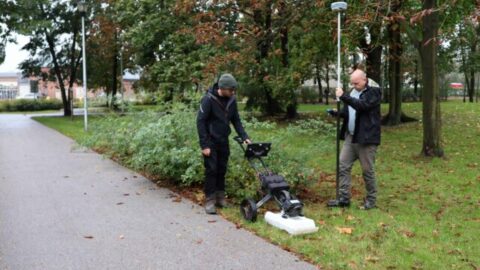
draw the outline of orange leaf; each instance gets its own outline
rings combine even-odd
[[[353,228],[345,227],[336,227],[337,231],[339,231],[339,233],[344,234],[350,234],[348,235],[352,234],[353,230]]]

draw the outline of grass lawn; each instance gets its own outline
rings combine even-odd
[[[333,137],[327,141],[320,142],[313,136],[301,136],[286,147],[294,153],[313,147],[319,147],[318,152],[314,152],[309,159],[309,164],[323,173],[311,182],[308,188],[300,193],[305,203],[305,214],[316,221],[320,231],[314,234],[293,237],[266,224],[261,215],[256,223],[248,223],[241,219],[237,207],[223,210],[222,215],[276,244],[296,253],[325,269],[480,269],[480,163],[479,159],[480,139],[480,105],[450,101],[442,103],[443,127],[443,143],[446,157],[430,159],[419,157],[422,141],[422,124],[418,122],[383,128],[381,145],[378,150],[376,168],[378,184],[378,209],[367,211],[359,210],[365,191],[358,163],[353,170],[353,205],[347,209],[326,209],[325,201],[334,197],[335,191],[335,142]],[[83,134],[81,117],[73,122],[69,119],[40,117],[34,119],[77,139]],[[421,103],[405,103],[402,108],[407,115],[421,119]],[[333,106],[301,105],[300,111],[324,114],[325,109]],[[250,135],[259,141],[268,140],[269,135],[252,129]],[[386,112],[387,106],[382,106],[382,111]]]
[[[56,130],[67,136],[76,140],[80,140],[89,134],[84,132],[84,118],[81,114],[80,116],[74,116],[73,119],[69,115],[68,117],[62,116],[35,116],[31,118],[35,120],[44,125]],[[88,118],[88,123],[90,124],[96,120],[99,116],[90,115]]]

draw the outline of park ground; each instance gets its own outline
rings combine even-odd
[[[320,143],[333,146],[312,153],[307,163],[323,172],[317,179],[313,179],[307,189],[298,191],[305,204],[305,215],[313,219],[319,227],[318,233],[293,237],[266,224],[261,216],[255,224],[243,221],[236,206],[222,211],[221,214],[233,222],[325,269],[480,269],[480,263],[480,209],[480,162],[479,158],[480,140],[480,106],[459,101],[450,101],[441,103],[442,117],[442,142],[445,152],[445,158],[425,158],[420,156],[422,141],[422,121],[408,123],[393,127],[384,127],[382,131],[382,144],[378,150],[376,168],[379,189],[378,208],[368,211],[359,209],[365,191],[359,165],[355,165],[353,172],[353,205],[347,209],[327,209],[324,203],[335,195],[335,164],[334,139]],[[89,135],[83,132],[83,117],[73,119],[57,117],[37,117],[36,120],[77,140]],[[292,153],[299,152],[319,143],[316,136],[301,136],[287,147]],[[311,116],[325,117],[326,105],[300,105],[300,111]],[[408,115],[421,120],[421,103],[403,103],[403,110]],[[260,141],[267,141],[270,135],[260,130],[250,130],[250,136]],[[195,201],[201,189],[183,190],[183,194]],[[382,112],[386,113],[387,105],[382,105]],[[89,120],[94,124],[95,117]]]

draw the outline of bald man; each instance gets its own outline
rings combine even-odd
[[[380,111],[381,95],[381,89],[377,87],[372,87],[368,85],[368,79],[364,71],[360,70],[355,70],[350,77],[350,83],[353,87],[349,95],[340,88],[336,88],[336,95],[344,104],[343,110],[340,111],[340,117],[343,118],[343,123],[340,133],[340,137],[344,142],[340,155],[339,184],[339,198],[329,201],[327,207],[346,207],[350,206],[351,192],[351,171],[354,161],[359,160],[362,168],[363,178],[365,182],[366,194],[362,208],[366,210],[376,208],[377,188],[374,167],[376,150],[380,143],[381,131],[380,125],[381,116]],[[336,116],[338,112],[330,110],[330,114]]]

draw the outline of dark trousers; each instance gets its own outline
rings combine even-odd
[[[206,197],[213,195],[217,191],[225,191],[225,174],[226,174],[229,155],[230,154],[229,145],[217,145],[211,148],[211,153],[209,157],[204,156],[205,176],[205,181],[204,190]]]
[[[349,200],[351,196],[350,192],[351,180],[351,170],[354,162],[358,159],[360,163],[367,193],[366,200],[375,205],[377,194],[377,188],[374,167],[375,161],[375,157],[377,149],[377,145],[365,145],[352,143],[352,135],[346,134],[345,141],[340,156],[339,186],[339,197],[345,199]]]

